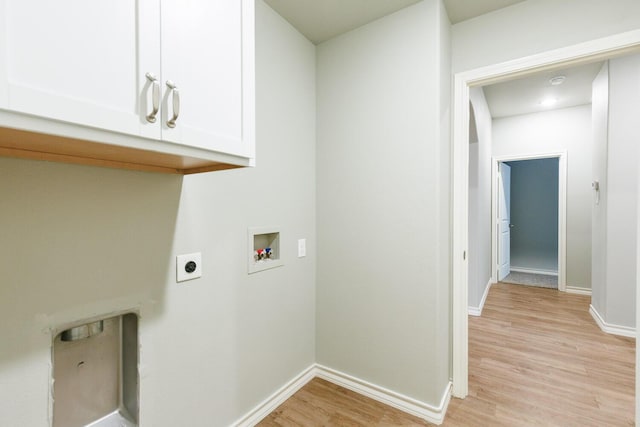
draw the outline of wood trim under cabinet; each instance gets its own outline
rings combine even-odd
[[[0,156],[37,160],[42,160],[122,169],[175,174],[191,174],[237,168],[243,166],[175,154],[161,153],[154,151],[88,141],[54,135],[50,135],[7,128],[0,128]]]

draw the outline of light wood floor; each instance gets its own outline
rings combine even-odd
[[[563,293],[554,290],[499,283],[491,288],[482,316],[469,318],[469,396],[464,400],[452,399],[443,426],[625,426],[634,424],[635,340],[606,334],[600,331],[588,312],[590,297]],[[259,426],[425,426],[430,424],[392,408],[320,379],[314,379],[262,421]]]

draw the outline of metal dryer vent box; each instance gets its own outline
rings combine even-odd
[[[138,361],[138,318],[136,314],[128,313],[118,316],[96,320],[73,326],[56,335],[53,344],[53,427],[85,426],[96,427],[138,427],[138,394],[139,390]]]

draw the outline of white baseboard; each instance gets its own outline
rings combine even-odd
[[[567,285],[565,289],[567,293],[583,295],[591,296],[592,295],[592,291],[590,288],[586,288],[573,286],[569,286]]]
[[[492,286],[493,282],[492,278],[489,278],[489,281],[488,281],[482,298],[478,307],[469,306],[468,309],[468,314],[474,316],[481,316],[483,308],[487,298],[489,291],[490,287]]]
[[[315,377],[315,364],[313,364],[286,384],[257,406],[239,420],[232,424],[233,427],[250,427],[254,426],[272,412],[280,405],[311,380]]]
[[[558,276],[558,271],[539,269],[534,269],[518,267],[512,267],[511,266],[510,271],[515,272],[546,275],[557,276]]]
[[[314,364],[294,378],[232,425],[234,427],[250,427],[254,426],[267,416],[275,409],[311,380],[316,377],[323,379],[388,405],[437,425],[443,422],[451,397],[451,381],[447,384],[440,402],[436,407],[338,371],[320,365]]]
[[[440,402],[437,407],[376,385],[341,372],[320,365],[316,365],[316,376],[388,405],[437,425],[443,422],[451,397],[451,383],[449,382],[444,391]]]
[[[602,331],[610,334],[622,336],[636,338],[636,332],[635,328],[624,326],[607,324],[602,318],[595,308],[590,304],[589,312]]]

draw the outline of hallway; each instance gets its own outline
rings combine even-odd
[[[554,290],[500,283],[492,286],[481,317],[469,317],[469,396],[464,400],[452,399],[444,426],[492,425],[519,426],[525,425],[588,426],[621,426],[634,424],[635,368],[635,340],[606,334],[600,330],[588,312],[590,297],[563,293]]]

